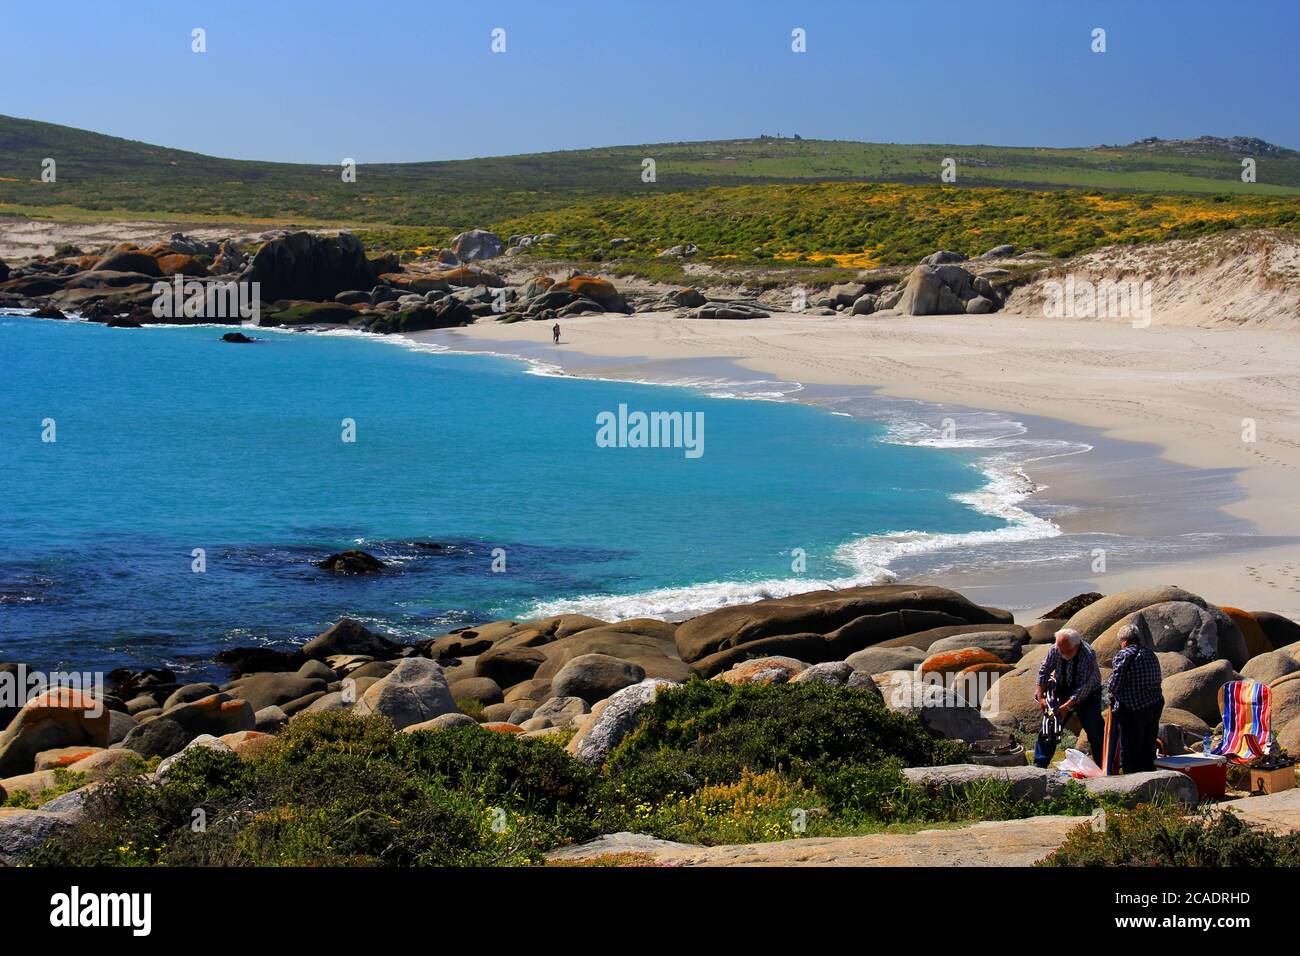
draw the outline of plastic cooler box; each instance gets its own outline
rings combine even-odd
[[[1201,797],[1220,797],[1225,795],[1227,782],[1227,764],[1224,757],[1196,754],[1157,757],[1154,766],[1158,769],[1176,770],[1192,778]]]

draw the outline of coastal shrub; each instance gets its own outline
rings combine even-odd
[[[680,688],[660,693],[637,728],[627,735],[606,761],[606,772],[628,796],[643,803],[691,794],[704,786],[737,782],[746,770],[777,770],[814,786],[848,766],[879,763],[893,758],[902,766],[917,766],[959,762],[966,754],[965,746],[938,738],[912,716],[890,711],[876,695],[815,682],[800,682],[775,686],[730,684],[720,681],[695,680]]]
[[[466,791],[483,803],[551,822],[564,837],[576,839],[592,834],[591,804],[598,799],[599,775],[547,740],[523,738],[514,734],[486,732],[476,727],[460,727],[398,735],[398,758],[402,765],[417,774],[436,778],[450,788]]]
[[[901,764],[894,759],[874,764],[847,765],[818,780],[818,789],[825,799],[828,810],[838,817],[865,822],[895,823],[1017,819],[1037,815],[1078,815],[1092,813],[1099,803],[1082,785],[1071,781],[1061,797],[1043,801],[1023,800],[1016,797],[1010,783],[996,780],[976,781],[957,791],[931,794],[910,785],[901,772]]]
[[[640,803],[634,809],[632,827],[639,832],[648,832],[662,839],[710,845],[758,842],[787,839],[803,835],[818,835],[826,814],[820,795],[798,782],[772,771],[757,772],[745,769],[737,782],[706,786],[685,797],[663,804]]]
[[[456,698],[455,702],[460,711],[466,715],[479,722],[483,722],[484,718],[483,716],[484,704],[479,700],[468,698]]]
[[[1037,864],[1043,866],[1132,866],[1223,867],[1300,866],[1300,832],[1277,834],[1249,824],[1232,812],[1205,808],[1190,817],[1179,805],[1142,805],[1135,809],[1108,811],[1104,831],[1085,823],[1071,830],[1064,844]]]
[[[504,779],[499,766],[511,755],[501,752],[498,736],[467,727],[490,752],[467,770],[455,767],[468,748],[428,746],[431,734],[401,735],[383,718],[330,712],[299,717],[257,758],[247,762],[228,752],[193,747],[177,761],[161,784],[142,776],[111,781],[88,796],[85,819],[38,850],[33,863],[63,865],[491,865],[540,861],[544,852],[582,827],[558,812],[547,815],[529,813],[532,806],[548,807],[539,794],[564,790],[561,770],[526,772],[517,786]],[[546,768],[557,754],[578,765],[551,746],[513,755],[524,767],[535,755]],[[550,807],[561,806],[561,797],[552,795]]]
[[[16,791],[8,794],[7,798],[0,806],[10,808],[36,808],[57,797],[80,788],[87,782],[84,774],[71,771],[65,768],[55,768],[53,775],[53,784],[35,794],[24,791]]]

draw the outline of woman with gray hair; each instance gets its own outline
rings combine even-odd
[[[1054,708],[1056,715],[1062,723],[1075,714],[1087,735],[1094,760],[1099,764],[1105,733],[1101,707],[1101,678],[1095,652],[1076,629],[1064,628],[1055,633],[1055,645],[1048,653],[1038,671],[1035,700],[1042,709],[1048,706],[1049,683],[1052,699],[1062,702]],[[1056,750],[1056,742],[1041,735],[1035,749],[1034,765],[1043,768],[1049,767]]]

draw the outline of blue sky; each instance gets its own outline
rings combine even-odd
[[[1300,148],[1296,38],[1300,33],[1300,0],[1121,0],[868,0],[828,2],[634,0],[497,2],[234,0],[219,3],[77,0],[54,4],[0,0],[0,111],[215,155],[252,159],[315,162],[445,159],[595,146],[739,137],[768,133],[866,141],[1059,146],[1125,142],[1146,136],[1252,135]],[[795,26],[807,30],[807,53],[791,53],[790,32]],[[207,30],[208,53],[190,52],[192,28]],[[1107,53],[1090,52],[1092,28],[1107,30]],[[494,27],[506,29],[506,53],[489,50]]]

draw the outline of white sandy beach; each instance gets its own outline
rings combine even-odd
[[[420,333],[446,343],[468,336],[478,348],[527,340],[543,346],[529,355],[564,367],[574,352],[607,359],[632,377],[640,361],[727,358],[764,376],[810,384],[873,386],[885,395],[1054,419],[1098,429],[1108,437],[1157,445],[1167,460],[1199,468],[1234,469],[1242,497],[1224,510],[1251,523],[1259,535],[1300,536],[1300,332],[1163,326],[1159,320],[1143,330],[1121,322],[1050,320],[1005,314],[986,316],[859,318],[774,314],[770,319],[711,321],[648,313],[632,316],[596,316],[564,320],[561,346],[550,347],[550,323],[480,324],[448,333]],[[1175,583],[1222,604],[1296,615],[1300,610],[1300,546],[1271,546],[1214,558],[1135,567],[1111,566],[1089,579],[1104,593],[1135,586]],[[1070,498],[1096,495],[1086,455],[1076,470],[1053,475],[1053,491]],[[1247,418],[1254,421],[1255,441],[1242,440]],[[1159,494],[1159,488],[1143,487],[1134,492]],[[1183,506],[1199,507],[1193,496]]]

